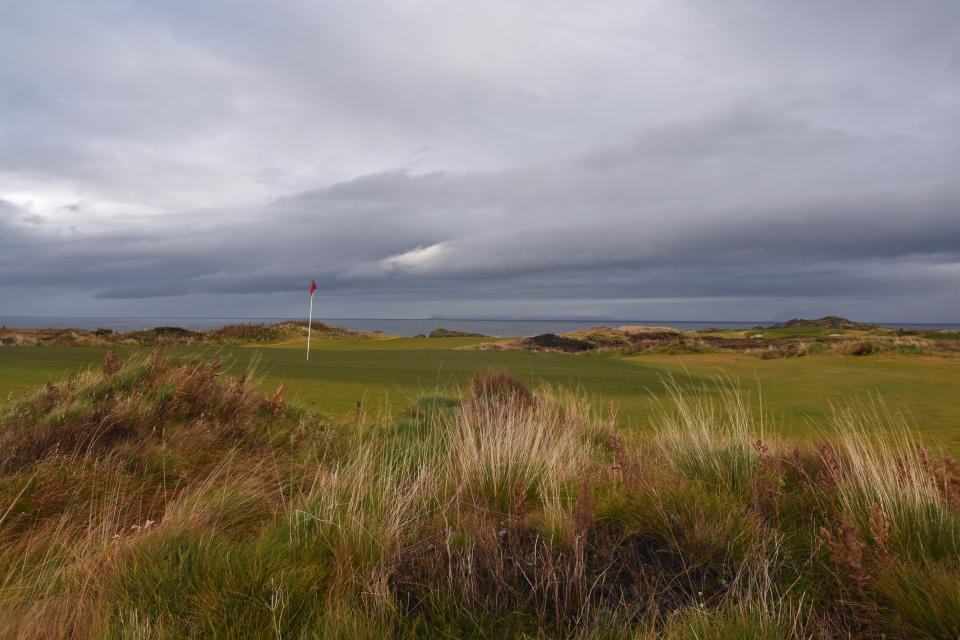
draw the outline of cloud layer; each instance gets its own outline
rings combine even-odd
[[[127,313],[286,315],[299,312],[306,283],[316,277],[330,315],[610,315],[638,318],[764,319],[782,314],[839,312],[879,320],[956,321],[960,314],[960,11],[951,2],[871,3],[858,11],[816,1],[773,8],[766,2],[628,2],[586,9],[579,3],[501,3],[360,2],[333,8],[307,3],[95,3],[84,9],[56,2],[0,4],[0,314]]]

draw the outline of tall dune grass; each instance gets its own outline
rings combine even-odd
[[[778,440],[775,425],[752,418],[751,395],[729,380],[720,395],[672,385],[649,431],[628,434],[617,428],[616,414],[577,394],[554,388],[529,389],[505,374],[480,373],[468,390],[420,399],[400,420],[364,416],[338,423],[288,405],[281,391],[263,396],[245,377],[224,377],[218,363],[171,361],[158,352],[148,359],[122,363],[111,355],[103,366],[14,399],[0,415],[0,637],[9,638],[384,638],[480,637],[583,638],[956,638],[960,632],[960,466],[920,445],[911,430],[878,402],[837,410],[830,435],[812,443]]]

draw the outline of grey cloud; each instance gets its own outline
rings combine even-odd
[[[746,0],[610,4],[598,9],[573,2],[469,5],[454,10],[444,3],[158,3],[92,2],[81,12],[66,3],[24,3],[7,6],[0,28],[0,288],[0,313],[22,308],[27,290],[82,297],[89,309],[144,305],[153,297],[181,306],[190,295],[212,309],[220,296],[293,296],[313,277],[330,297],[383,301],[383,315],[419,300],[467,308],[486,299],[508,314],[511,302],[717,298],[756,300],[865,299],[860,308],[882,309],[896,295],[918,301],[916,307],[955,314],[960,250],[960,80],[960,12],[954,3],[930,1],[915,9],[889,1],[856,7],[816,1],[775,7]]]
[[[509,217],[523,218],[524,204],[538,197],[524,189],[516,199],[498,185],[515,183],[508,175],[411,175],[397,173],[376,175],[277,202],[262,212],[207,212],[209,232],[190,224],[197,213],[179,216],[181,225],[155,232],[149,243],[133,234],[112,233],[79,241],[69,233],[55,241],[34,233],[26,251],[41,249],[50,257],[44,269],[15,274],[10,283],[29,277],[51,278],[59,271],[70,271],[70,284],[86,280],[103,298],[136,298],[197,293],[295,292],[302,288],[302,272],[319,276],[323,290],[363,293],[427,294],[455,298],[469,295],[537,297],[562,291],[575,296],[756,295],[838,295],[867,290],[879,295],[950,287],[949,279],[923,276],[917,265],[960,263],[960,190],[955,182],[893,195],[882,191],[780,205],[779,210],[686,210],[676,217],[644,222],[643,212],[616,200],[587,220],[561,210],[552,191],[540,193],[541,206],[553,208],[555,219],[541,224],[507,225]],[[470,211],[493,212],[471,219]]]

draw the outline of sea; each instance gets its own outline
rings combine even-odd
[[[472,319],[427,318],[421,319],[354,318],[316,318],[314,320],[345,329],[366,332],[379,331],[389,335],[410,336],[429,333],[439,328],[502,337],[530,336],[545,333],[561,333],[604,325],[613,327],[627,325],[661,326],[684,330],[701,330],[709,328],[728,329],[752,329],[760,324],[769,325],[773,322],[758,323],[754,321],[692,321],[613,319]],[[53,317],[49,316],[0,316],[0,326],[7,328],[66,328],[89,329],[106,328],[118,332],[149,329],[159,326],[174,326],[195,330],[211,330],[228,324],[249,323],[271,324],[288,320],[305,320],[305,318],[273,317],[238,317],[78,316]],[[960,330],[960,323],[907,323],[876,323],[884,327],[940,330]]]

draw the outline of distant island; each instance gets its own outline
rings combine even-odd
[[[775,324],[770,327],[775,329],[803,327],[820,327],[834,329],[857,330],[873,330],[882,328],[878,325],[869,323],[863,323],[855,322],[839,316],[830,315],[817,319],[811,319],[795,318],[782,323]]]

